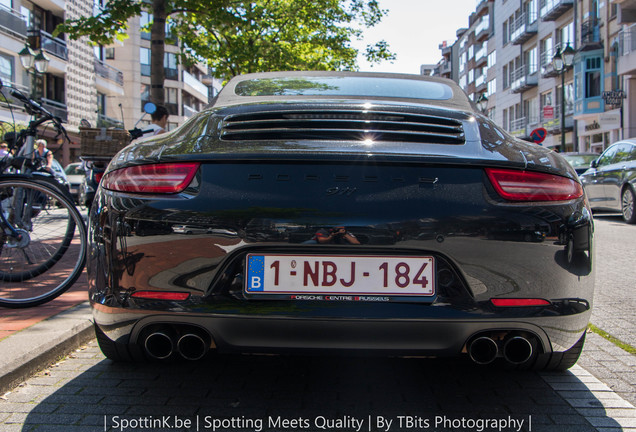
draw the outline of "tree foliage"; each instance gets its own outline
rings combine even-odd
[[[74,39],[87,35],[93,43],[106,44],[126,37],[127,23],[130,18],[140,15],[143,10],[153,13],[153,4],[163,3],[174,35],[181,40],[183,61],[206,61],[218,78],[227,79],[237,74],[276,70],[355,70],[358,66],[356,60],[358,50],[351,46],[352,40],[361,38],[364,29],[376,25],[387,12],[379,7],[377,0],[314,0],[305,2],[296,0],[254,0],[249,2],[229,0],[155,0],[151,3],[127,0],[110,0],[98,15],[65,22],[57,29],[57,33],[64,32]],[[367,46],[365,55],[369,61],[374,62],[395,58],[385,41],[380,41],[374,45]]]

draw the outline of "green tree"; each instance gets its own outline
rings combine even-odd
[[[376,25],[386,13],[375,0],[314,0],[306,2],[295,0],[254,0],[250,2],[229,0],[155,0],[151,3],[127,0],[109,0],[98,15],[65,21],[56,30],[56,34],[64,32],[73,40],[85,35],[95,44],[106,44],[125,39],[129,19],[140,15],[143,10],[154,15],[151,29],[151,100],[163,104],[165,22],[169,19],[172,34],[181,40],[182,61],[190,62],[204,59],[214,71],[216,77],[226,80],[237,74],[276,70],[355,70],[358,66],[356,60],[359,51],[351,46],[352,40],[361,38],[364,29]],[[371,62],[396,59],[384,40],[366,47],[365,56]]]

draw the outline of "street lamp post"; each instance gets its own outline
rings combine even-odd
[[[572,66],[574,58],[575,51],[568,43],[564,49],[561,47],[553,57],[552,62],[554,68],[561,76],[562,83],[561,88],[561,139],[560,152],[565,152],[566,148],[565,139],[565,73]]]
[[[37,73],[44,74],[47,72],[50,59],[41,48],[38,54],[33,51],[28,43],[26,43],[23,49],[18,53],[19,55],[22,66],[33,76],[32,81],[31,94],[31,98],[35,100],[36,92]]]
[[[486,113],[487,108],[488,104],[488,99],[486,95],[486,93],[482,93],[479,97],[475,102],[477,108],[481,113],[485,115]]]

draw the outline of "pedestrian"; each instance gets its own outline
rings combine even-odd
[[[9,154],[8,144],[6,142],[2,142],[1,144],[0,142],[0,158],[3,158]]]
[[[169,113],[165,107],[161,105],[157,105],[155,111],[151,115],[151,119],[152,123],[145,129],[152,130],[152,133],[149,132],[143,135],[145,136],[149,136],[161,134],[167,131],[166,129],[169,115]]]
[[[34,161],[36,160],[43,164],[43,168],[48,172],[53,173],[52,165],[53,157],[53,153],[47,148],[47,144],[46,140],[42,139],[38,139],[35,143],[37,147],[35,153]]]

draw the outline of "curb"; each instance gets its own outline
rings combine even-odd
[[[94,338],[92,319],[89,303],[85,302],[38,323],[5,339],[0,342],[0,395],[10,390],[26,379]]]

